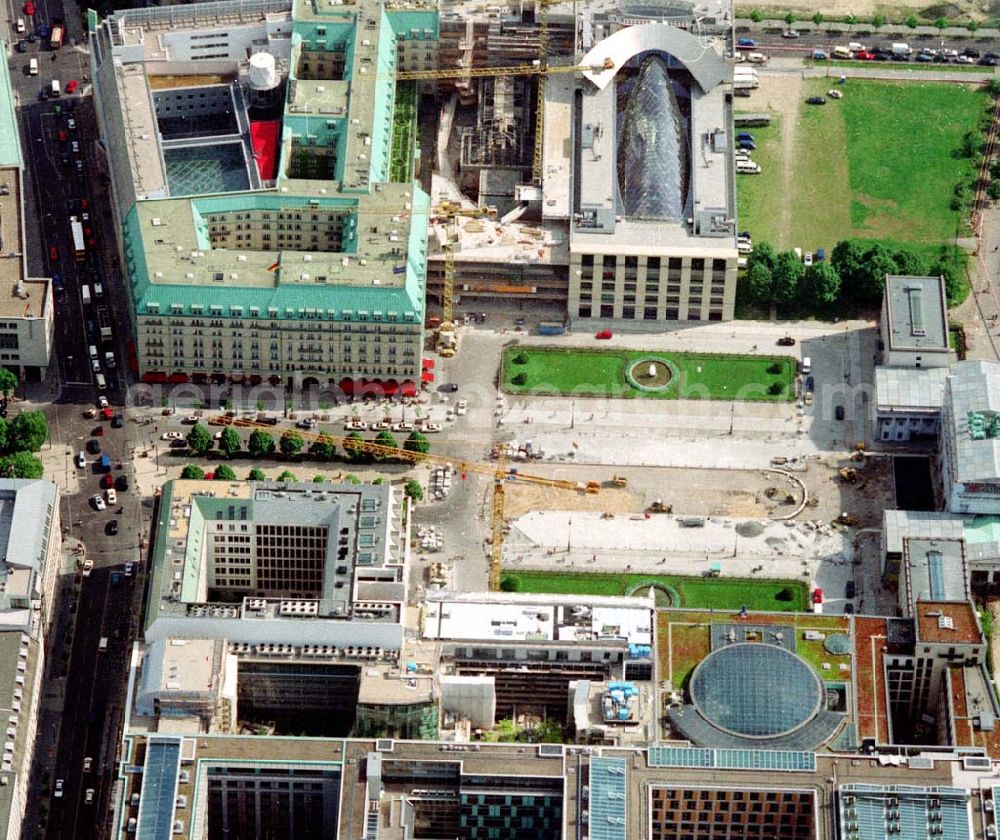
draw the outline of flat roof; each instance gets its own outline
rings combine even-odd
[[[918,638],[919,642],[977,644],[984,641],[975,611],[970,603],[921,601],[917,605],[917,622]]]
[[[3,62],[3,67],[0,71],[0,168],[11,167],[23,168],[23,160],[21,152],[19,127],[17,121],[13,88],[10,75],[10,67],[7,62]]]
[[[509,592],[501,596],[490,593],[445,593],[427,593],[423,635],[427,639],[477,640],[503,642],[573,642],[620,641],[640,645],[652,645],[652,602],[639,599],[592,598],[588,596],[549,596],[524,596],[512,598]]]
[[[985,421],[990,421],[1000,413],[1000,364],[986,361],[962,361],[952,365],[946,383],[946,408],[953,425],[942,432],[952,436],[954,444],[954,458],[952,466],[955,481],[961,483],[992,482],[1000,478],[1000,438],[989,435],[989,423],[984,428],[985,435],[977,434],[970,425],[970,416],[976,416]]]
[[[966,536],[968,526],[963,518],[947,512],[928,511],[883,510],[883,530],[885,549],[888,553],[902,554],[904,546],[904,540],[921,538],[947,540],[958,540]]]
[[[39,279],[26,278],[27,264],[24,253],[26,247],[22,237],[23,231],[23,197],[20,165],[0,166],[0,317],[11,319],[18,318],[44,318],[50,281]]]
[[[875,379],[877,406],[880,410],[897,409],[908,410],[940,411],[944,400],[945,382],[949,374],[949,367],[913,368],[879,366],[875,368]]]
[[[962,539],[939,539],[905,538],[903,550],[907,600],[911,616],[915,613],[918,601],[963,602],[969,599],[964,543]]]
[[[888,350],[893,351],[914,350],[912,351],[950,353],[946,301],[943,277],[929,277],[886,275],[884,297],[887,306],[888,330]]]

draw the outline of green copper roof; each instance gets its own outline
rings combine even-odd
[[[3,61],[0,73],[0,166],[23,166],[13,93],[8,62]]]

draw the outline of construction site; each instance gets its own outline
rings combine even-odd
[[[427,305],[431,327],[445,325],[435,344],[449,356],[457,347],[451,320],[530,310],[531,317],[568,325],[572,320],[613,317],[657,321],[676,310],[699,321],[731,319],[736,262],[733,187],[728,172],[731,91],[723,55],[731,48],[730,9],[721,3],[714,12],[683,3],[643,2],[577,4],[542,1],[501,5],[455,4],[441,14],[436,68],[397,73],[399,84],[419,83],[420,136],[415,175],[435,208],[428,231]],[[629,146],[620,137],[630,102],[648,103],[650,61],[660,83],[651,102],[650,130],[667,131],[677,146],[669,172],[630,165]],[[629,287],[594,295],[594,255],[599,247],[604,269],[595,279]],[[677,200],[670,204],[655,198],[665,177]],[[702,142],[703,166],[685,165]],[[659,285],[660,262],[669,283]],[[714,285],[700,293],[703,276]]]

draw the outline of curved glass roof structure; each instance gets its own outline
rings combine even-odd
[[[823,684],[810,666],[796,655],[776,646],[756,643],[730,645],[712,653],[698,665],[691,678],[690,692],[693,703],[706,720],[724,732],[748,738],[769,738],[782,736],[799,728],[817,715],[824,700]]]
[[[689,143],[677,100],[666,65],[660,57],[652,56],[644,61],[624,107],[620,129],[617,160],[619,189],[625,217],[652,219],[683,219],[688,189],[689,157]]]

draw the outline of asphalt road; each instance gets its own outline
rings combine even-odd
[[[59,0],[37,0],[35,26],[60,15],[68,21],[67,43],[57,52],[42,42],[29,43],[26,53],[9,52],[10,73],[18,102],[25,175],[26,250],[30,276],[61,276],[63,291],[56,296],[56,349],[61,388],[55,402],[40,405],[48,415],[54,445],[66,444],[75,456],[93,438],[112,459],[112,476],[129,478],[130,491],[119,492],[118,505],[99,513],[89,499],[102,490],[91,453],[85,470],[70,466],[80,480],[77,494],[63,494],[62,515],[64,535],[79,538],[96,567],[90,577],[63,575],[59,591],[76,596],[58,603],[56,626],[51,634],[45,697],[65,698],[61,710],[57,700],[47,701],[39,716],[39,747],[23,837],[72,838],[105,838],[119,729],[123,715],[129,650],[138,628],[143,579],[141,562],[131,578],[122,573],[123,562],[142,560],[151,509],[141,507],[128,457],[140,433],[132,422],[116,430],[109,422],[85,417],[98,398],[88,346],[97,345],[108,387],[104,394],[118,413],[124,411],[119,376],[127,359],[124,334],[100,341],[97,306],[106,306],[112,324],[123,324],[124,291],[115,263],[105,187],[94,164],[97,134],[86,76],[88,59],[85,50],[68,41],[82,37],[75,5],[61,13]],[[69,216],[88,213],[86,258],[75,259]],[[56,77],[64,87],[73,78],[81,85],[76,95],[44,100],[40,96]],[[100,281],[105,295],[85,305],[80,288]],[[112,350],[118,362],[113,369],[104,364],[104,352]],[[63,797],[51,795],[56,778],[64,781]],[[39,76],[29,75],[29,59],[38,58]],[[107,524],[118,519],[118,535],[107,534]],[[108,651],[99,653],[99,640],[108,636]],[[82,772],[86,757],[93,759],[90,773]],[[86,803],[86,790],[94,790],[93,802]],[[94,438],[95,427],[102,426],[105,434]],[[42,811],[49,812],[43,829]]]
[[[804,32],[796,39],[786,39],[779,33],[740,31],[737,37],[750,38],[756,42],[760,51],[772,54],[808,56],[815,49],[821,49],[829,53],[835,45],[845,46],[850,42],[860,42],[870,49],[879,46],[889,47],[892,42],[907,42],[915,53],[925,47],[936,49],[943,47],[961,52],[968,47],[982,52],[1000,52],[1000,43],[971,36],[967,38],[943,38],[938,35],[909,34],[905,35],[865,35],[831,31],[822,33]],[[929,62],[928,67],[936,66]]]

